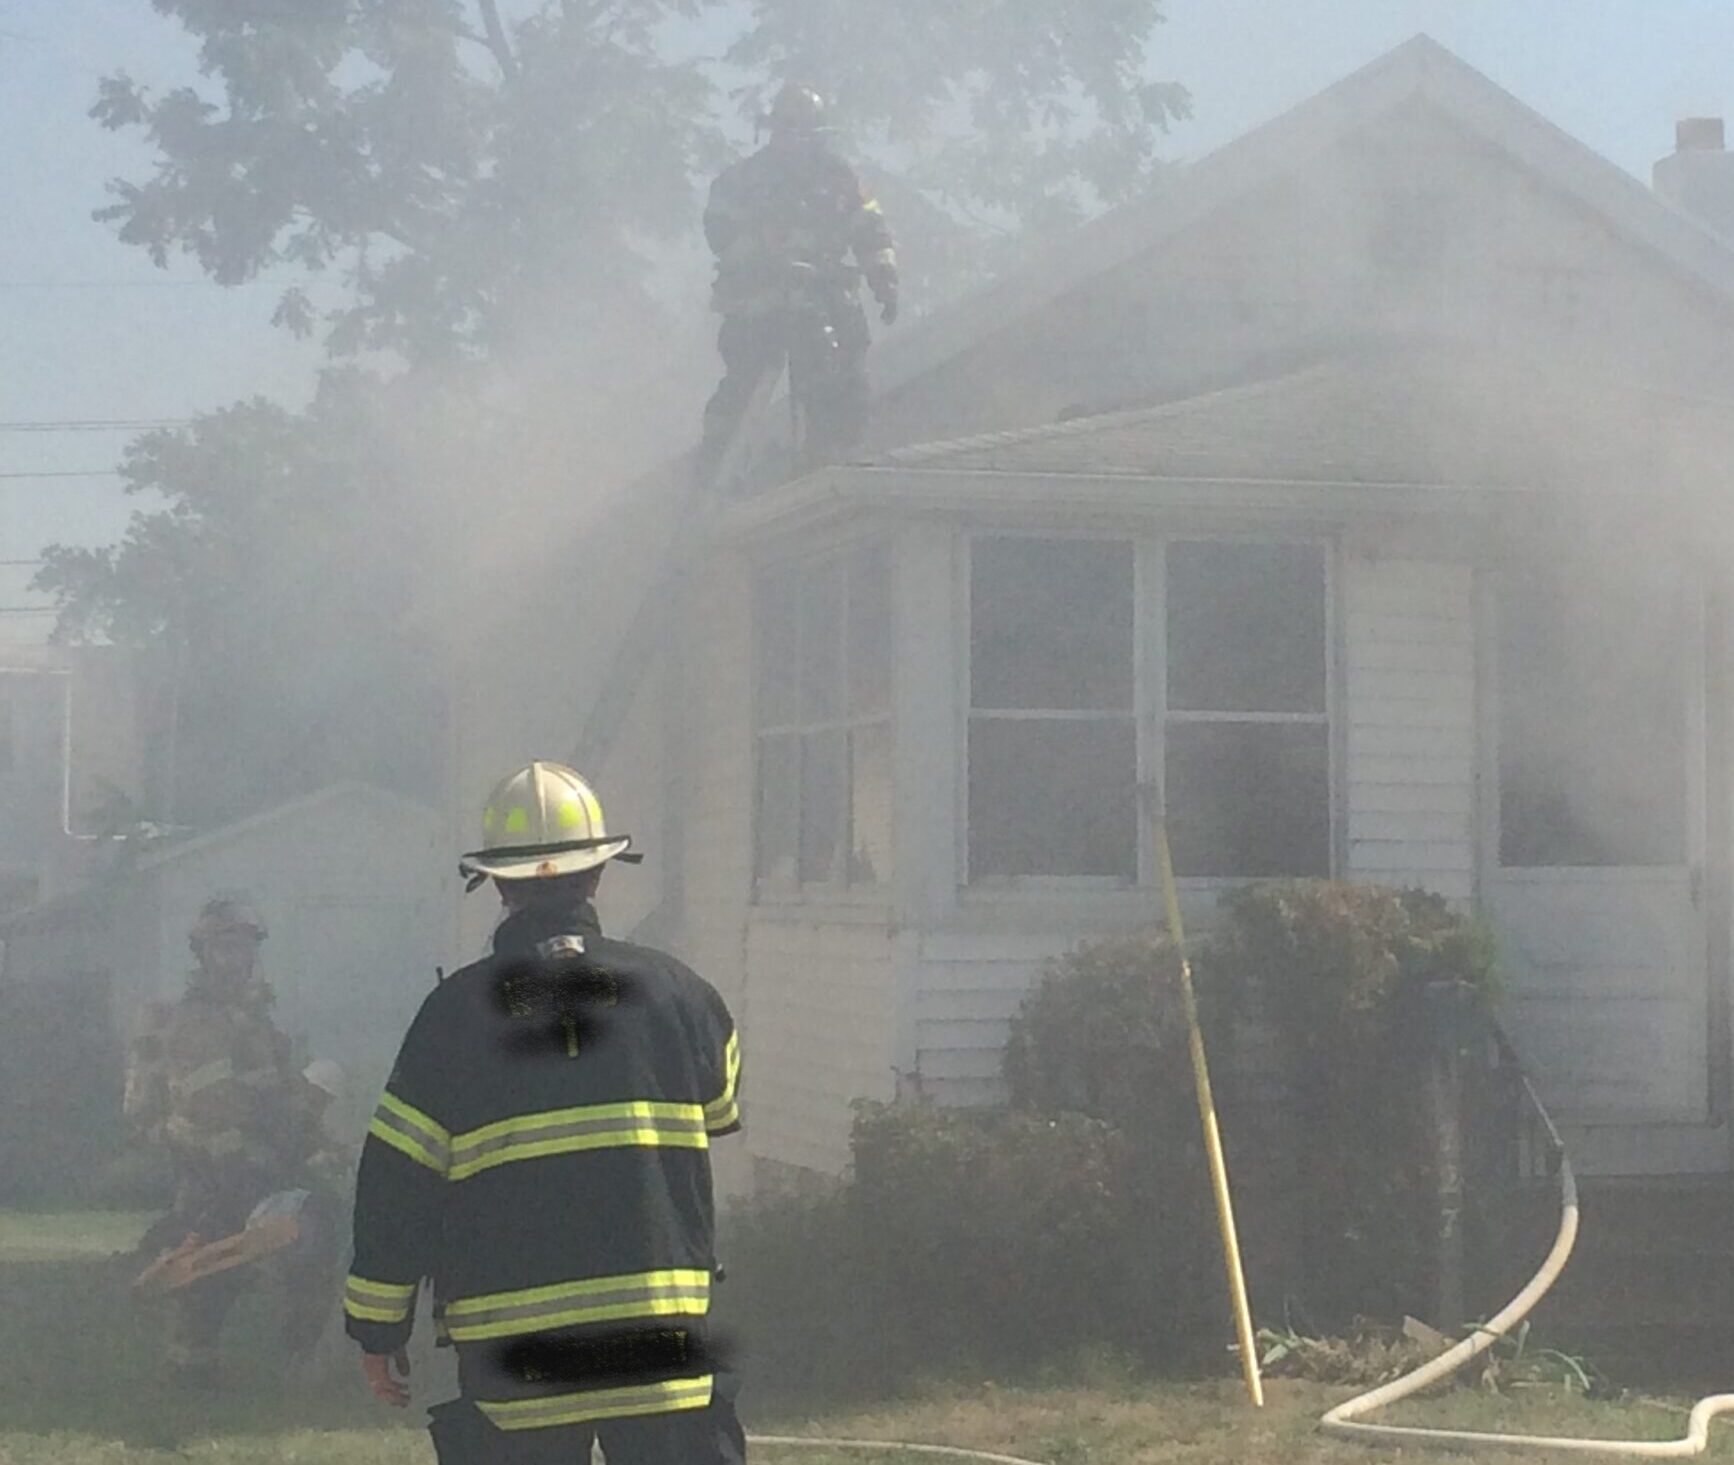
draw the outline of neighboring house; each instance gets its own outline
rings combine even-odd
[[[1423,37],[1188,170],[1154,198],[1099,220],[1044,261],[884,348],[874,453],[742,502],[686,579],[674,635],[605,765],[586,769],[651,840],[656,932],[723,988],[741,1016],[750,1073],[749,1147],[758,1160],[835,1172],[846,1163],[851,1100],[918,1092],[956,1103],[995,1100],[1006,1024],[1046,960],[1085,938],[1157,922],[1148,808],[1165,786],[1187,901],[1204,917],[1219,891],[1251,877],[1326,875],[1425,887],[1486,912],[1503,942],[1510,1026],[1591,1173],[1720,1172],[1730,1169],[1731,801],[1727,496],[1734,453],[1734,249]],[[646,487],[639,526],[676,513],[673,479]],[[1731,161],[1707,144],[1686,172]]]
[[[62,647],[17,639],[0,642],[0,914],[49,898],[81,881],[100,852],[94,849],[119,813],[124,794],[138,795],[144,782],[135,665],[124,650],[109,646]]]
[[[65,808],[66,708],[71,686],[71,670],[41,648],[16,647],[0,652],[0,912],[32,904],[51,885],[51,870],[60,855]]]
[[[441,822],[432,811],[398,795],[363,784],[341,784],[203,835],[154,846],[103,881],[0,922],[0,1000],[43,1013],[70,1003],[107,1021],[117,1043],[135,1031],[145,1002],[179,996],[193,963],[186,936],[203,903],[218,891],[244,891],[269,927],[261,964],[277,995],[276,1019],[305,1056],[335,1059],[347,1072],[346,1116],[352,1128],[377,1097],[403,1032],[449,956],[455,867]]]

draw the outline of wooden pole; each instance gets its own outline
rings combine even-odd
[[[1187,954],[1165,818],[1159,814],[1156,820],[1156,848],[1168,929],[1179,959],[1181,992],[1198,1106],[1220,1230],[1226,1276],[1234,1318],[1244,1381],[1253,1408],[1263,1408],[1264,1396],[1253,1319],[1249,1303],[1226,1166],[1189,960]]]

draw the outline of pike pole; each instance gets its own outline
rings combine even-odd
[[[1259,1360],[1219,1126],[1184,934],[1165,816],[1159,813],[1155,820],[1155,840],[1167,925],[1179,959],[1181,993],[1198,1105],[1219,1224],[1227,1283],[1234,1315],[1242,1373],[1251,1404],[1262,1409],[1264,1398]]]

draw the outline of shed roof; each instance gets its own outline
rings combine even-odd
[[[431,808],[396,792],[358,781],[342,781],[218,828],[183,839],[167,842],[140,857],[135,867],[139,871],[155,869],[212,848],[242,840],[261,831],[313,816],[331,807],[341,807],[353,816],[360,806],[367,806],[367,817],[391,817],[405,824],[419,824],[431,832],[439,827],[439,816]]]

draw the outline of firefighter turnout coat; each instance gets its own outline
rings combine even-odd
[[[838,273],[852,254],[877,298],[896,286],[897,266],[894,240],[877,200],[863,186],[852,166],[818,138],[798,144],[771,144],[726,169],[712,184],[703,223],[706,237],[719,262],[712,306],[725,317],[755,317],[788,308],[790,266],[800,262],[821,270],[832,288],[838,288]],[[845,293],[855,294],[852,279]]]
[[[716,1370],[705,1326],[715,1265],[710,1140],[738,1129],[739,1046],[730,1015],[713,987],[661,952],[604,938],[589,904],[515,912],[496,931],[493,955],[453,975],[429,995],[406,1037],[368,1134],[357,1183],[354,1265],[345,1290],[346,1328],[368,1353],[395,1352],[408,1338],[419,1280],[432,1278],[437,1329],[458,1349],[461,1390],[496,1427],[520,1431],[708,1407]]]

